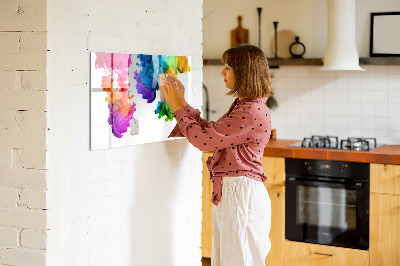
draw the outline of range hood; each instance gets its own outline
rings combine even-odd
[[[328,0],[328,40],[327,47],[325,52],[323,65],[319,70],[326,71],[334,71],[347,70],[366,71],[359,66],[359,57],[356,46],[356,24],[355,17],[356,13],[355,6],[356,8],[355,0]]]

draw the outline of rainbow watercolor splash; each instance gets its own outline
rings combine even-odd
[[[132,101],[133,93],[131,96],[130,84],[128,81],[131,74],[136,82],[135,90],[149,104],[155,101],[156,95],[159,90],[159,74],[171,74],[176,75],[190,71],[190,67],[186,56],[173,56],[157,55],[109,53],[96,52],[95,68],[100,68],[104,70],[101,85],[102,89],[107,92],[107,96],[105,100],[108,104],[109,112],[108,122],[111,127],[113,135],[118,138],[122,138],[130,126],[130,121],[134,119],[133,115],[136,110],[136,104]],[[165,116],[165,121],[173,121],[173,115],[170,109],[166,103],[159,101],[154,112],[160,119]],[[135,68],[140,68],[132,73],[129,72],[133,61],[137,62]],[[133,60],[135,56],[139,60]]]
[[[176,75],[180,73],[186,73],[191,70],[188,64],[188,60],[186,56],[176,56],[154,55],[147,55],[139,54],[137,56],[140,61],[141,62],[136,64],[142,69],[139,71],[134,71],[134,78],[137,82],[136,88],[138,93],[142,95],[142,98],[147,100],[148,104],[149,103],[153,102],[156,96],[156,93],[159,89],[159,85],[158,80],[159,74],[171,74]]]
[[[173,114],[171,110],[167,104],[168,103],[159,101],[157,105],[157,107],[155,111],[154,110],[155,114],[159,114],[158,115],[159,120],[161,117],[166,116],[165,119],[165,121],[172,121],[174,118]]]

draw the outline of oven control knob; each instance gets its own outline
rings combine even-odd
[[[341,174],[344,174],[345,173],[347,168],[347,164],[342,164],[340,171]]]
[[[305,162],[305,166],[307,171],[311,171],[312,169],[311,162]]]

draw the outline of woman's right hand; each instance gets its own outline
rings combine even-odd
[[[187,103],[185,99],[185,88],[181,82],[175,77],[171,75],[167,75],[167,79],[171,82],[174,82],[177,86],[179,88],[178,90],[178,94],[180,105],[184,108],[186,107]]]

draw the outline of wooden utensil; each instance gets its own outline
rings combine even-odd
[[[231,48],[235,47],[239,44],[248,43],[248,39],[249,31],[241,26],[242,18],[241,16],[238,16],[238,27],[235,29],[231,31]]]

